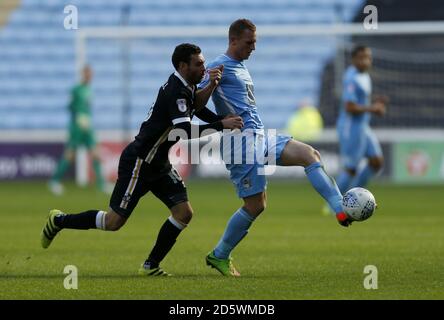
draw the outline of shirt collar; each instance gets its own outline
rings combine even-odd
[[[230,56],[226,53],[222,55],[231,60],[242,64],[243,62],[243,60],[238,60]]]
[[[177,78],[179,78],[185,87],[189,89],[193,92],[194,90],[194,86],[193,86],[189,84],[188,83],[180,74],[178,71],[175,71],[174,74]]]

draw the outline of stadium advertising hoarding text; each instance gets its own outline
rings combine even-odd
[[[49,178],[53,173],[57,165],[59,159],[63,152],[64,148],[63,143],[0,143],[0,180],[23,180]],[[74,175],[72,171],[67,174],[71,177]]]

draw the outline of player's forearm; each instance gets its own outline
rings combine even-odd
[[[199,110],[205,107],[209,100],[216,86],[210,82],[207,86],[201,89],[196,92],[195,101],[195,106],[196,110]]]
[[[203,125],[196,125],[192,124],[189,122],[183,122],[176,125],[175,124],[175,129],[179,129],[184,131],[185,135],[180,134],[179,136],[182,138],[187,139],[193,139],[208,135],[215,133],[215,131],[222,131],[224,128],[222,121],[217,121],[212,123]],[[211,129],[213,130],[208,130]]]
[[[195,113],[196,116],[203,121],[210,123],[216,122],[221,120],[225,117],[221,116],[220,116],[214,113],[206,107],[203,107],[202,109]]]
[[[367,112],[371,112],[369,107],[363,106],[362,106],[352,102],[347,102],[346,105],[346,111],[351,114],[354,115],[359,115]]]

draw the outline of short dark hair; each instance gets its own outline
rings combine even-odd
[[[201,53],[201,49],[197,46],[193,44],[187,43],[182,43],[176,47],[172,56],[172,62],[175,69],[177,70],[179,67],[180,62],[185,62],[183,63],[189,64],[191,60],[191,56],[194,54],[199,54]]]
[[[368,46],[360,44],[356,45],[355,45],[352,50],[351,53],[352,58],[356,57],[360,52],[365,50],[369,48]]]
[[[238,19],[231,24],[229,30],[229,40],[233,37],[238,37],[242,35],[243,31],[247,30],[256,31],[256,26],[250,20],[246,19]]]

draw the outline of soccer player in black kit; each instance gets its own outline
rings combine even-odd
[[[188,200],[186,188],[179,174],[172,166],[168,158],[168,151],[179,139],[168,139],[171,130],[181,129],[191,138],[191,131],[198,130],[199,134],[206,129],[221,131],[225,129],[240,129],[243,125],[242,119],[237,116],[220,117],[205,107],[211,92],[216,88],[221,78],[223,67],[207,70],[211,82],[195,96],[196,85],[201,82],[205,73],[204,58],[199,47],[187,43],[176,46],[172,58],[172,62],[176,70],[159,90],[158,95],[136,137],[122,152],[118,168],[118,178],[111,197],[108,211],[90,210],[75,214],[68,214],[56,209],[50,211],[47,221],[41,233],[41,244],[43,248],[48,248],[55,236],[63,229],[99,229],[109,231],[117,231],[123,226],[136,206],[140,198],[150,191],[170,209],[171,214],[160,229],[156,242],[148,257],[139,270],[139,274],[151,276],[166,276],[170,275],[158,266],[173,246],[178,236],[191,220],[193,211]],[[194,115],[209,124],[203,125],[193,125],[190,121]]]

